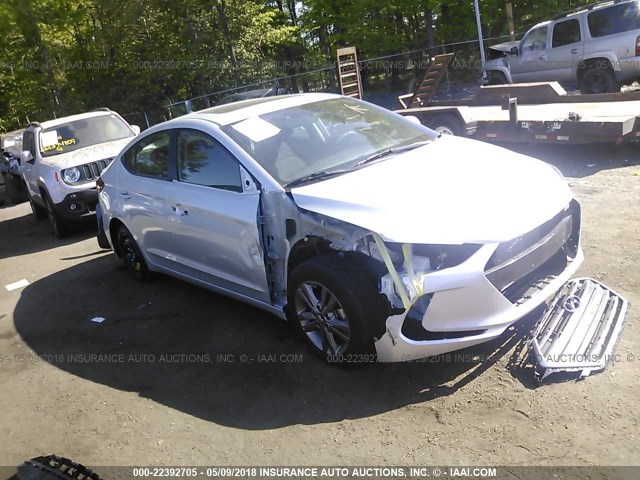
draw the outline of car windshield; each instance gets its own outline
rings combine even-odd
[[[134,132],[121,118],[113,114],[77,120],[45,129],[40,134],[41,154],[45,157],[66,153],[89,146],[134,136]]]
[[[253,117],[222,127],[224,132],[229,136],[260,164],[283,186],[308,177],[321,178],[323,173],[339,172],[363,165],[368,158],[382,159],[386,153],[393,154],[393,149],[415,145],[438,138],[434,132],[382,108],[350,98],[336,98],[293,107]]]

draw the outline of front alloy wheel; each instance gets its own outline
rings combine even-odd
[[[343,307],[333,293],[325,286],[317,282],[307,281],[300,285],[296,290],[295,303],[295,310],[302,329],[311,343],[327,356],[338,356],[343,354],[349,349],[350,331],[349,321]]]
[[[295,267],[289,276],[288,287],[288,317],[294,328],[312,349],[317,354],[326,361],[333,363],[346,363],[369,362],[375,360],[375,341],[384,335],[386,319],[389,315],[389,304],[378,292],[375,280],[364,266],[346,256],[330,255],[322,255],[310,259]]]

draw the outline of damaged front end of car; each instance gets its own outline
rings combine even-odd
[[[381,293],[385,294],[395,308],[393,315],[387,320],[387,330],[384,336],[375,342],[379,361],[406,361],[444,353],[478,344],[499,336],[506,328],[538,307],[561,288],[575,272],[583,260],[583,254],[580,248],[580,206],[573,200],[568,207],[544,224],[512,240],[498,243],[451,245],[397,245],[385,243],[374,234],[375,244],[389,272],[381,281]]]
[[[274,201],[263,203],[265,210],[280,209],[271,213],[276,217],[285,218],[285,222],[278,222],[282,237],[287,239],[285,248],[280,252],[267,253],[267,270],[274,303],[286,310],[287,275],[300,263],[314,256],[334,255],[366,269],[388,307],[384,331],[373,339],[378,360],[384,362],[408,361],[461,349],[496,338],[512,324],[538,307],[557,292],[574,273],[584,258],[579,244],[581,215],[579,204],[574,200],[563,210],[543,224],[516,238],[503,242],[448,244],[423,244],[394,242],[378,233],[325,215],[300,208],[293,202]],[[276,246],[267,239],[279,237],[268,232],[277,225],[265,222],[268,251]]]

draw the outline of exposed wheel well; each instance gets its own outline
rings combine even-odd
[[[109,234],[113,248],[115,254],[119,257],[121,256],[120,249],[117,239],[118,239],[118,232],[121,226],[125,224],[118,219],[115,218],[110,221],[109,226]]]
[[[590,70],[595,68],[598,69],[606,69],[613,70],[612,66],[610,62],[607,58],[592,58],[587,60],[581,61],[577,66],[577,79],[578,83],[582,82],[582,77],[583,79],[585,73]]]
[[[296,243],[291,249],[287,266],[287,276],[299,265],[312,258],[324,255],[331,255],[340,258],[340,263],[350,268],[362,268],[366,270],[366,274],[376,283],[386,272],[386,268],[383,263],[369,256],[359,252],[351,251],[338,251],[330,247],[331,242],[324,238],[316,236],[308,236]]]
[[[291,250],[287,267],[287,278],[289,278],[292,272],[296,267],[313,258],[322,256],[329,260],[335,259],[336,261],[332,268],[339,269],[354,269],[359,270],[363,277],[369,280],[374,288],[379,288],[379,281],[387,272],[385,264],[363,253],[352,251],[338,251],[330,247],[331,241],[317,236],[308,236],[296,243]],[[285,305],[285,311],[287,318],[291,319],[292,314],[290,305]],[[385,308],[391,308],[386,296],[380,294],[383,299]]]

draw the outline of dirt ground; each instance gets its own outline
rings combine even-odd
[[[536,388],[531,367],[524,362],[525,338],[536,318],[527,318],[494,342],[464,351],[465,361],[437,357],[428,362],[336,368],[324,365],[292,334],[285,323],[251,307],[164,276],[144,285],[131,280],[112,255],[98,249],[91,223],[63,242],[48,235],[45,224],[32,218],[28,203],[0,209],[0,465],[14,465],[37,455],[55,453],[92,465],[640,465],[639,435],[640,331],[640,148],[525,148],[526,153],[554,162],[567,177],[584,208],[583,244],[586,260],[578,274],[599,279],[626,296],[632,305],[617,351],[621,358],[604,372],[581,381],[554,383]],[[25,278],[31,285],[8,293],[3,286]],[[106,319],[102,324],[90,321],[96,315]]]

